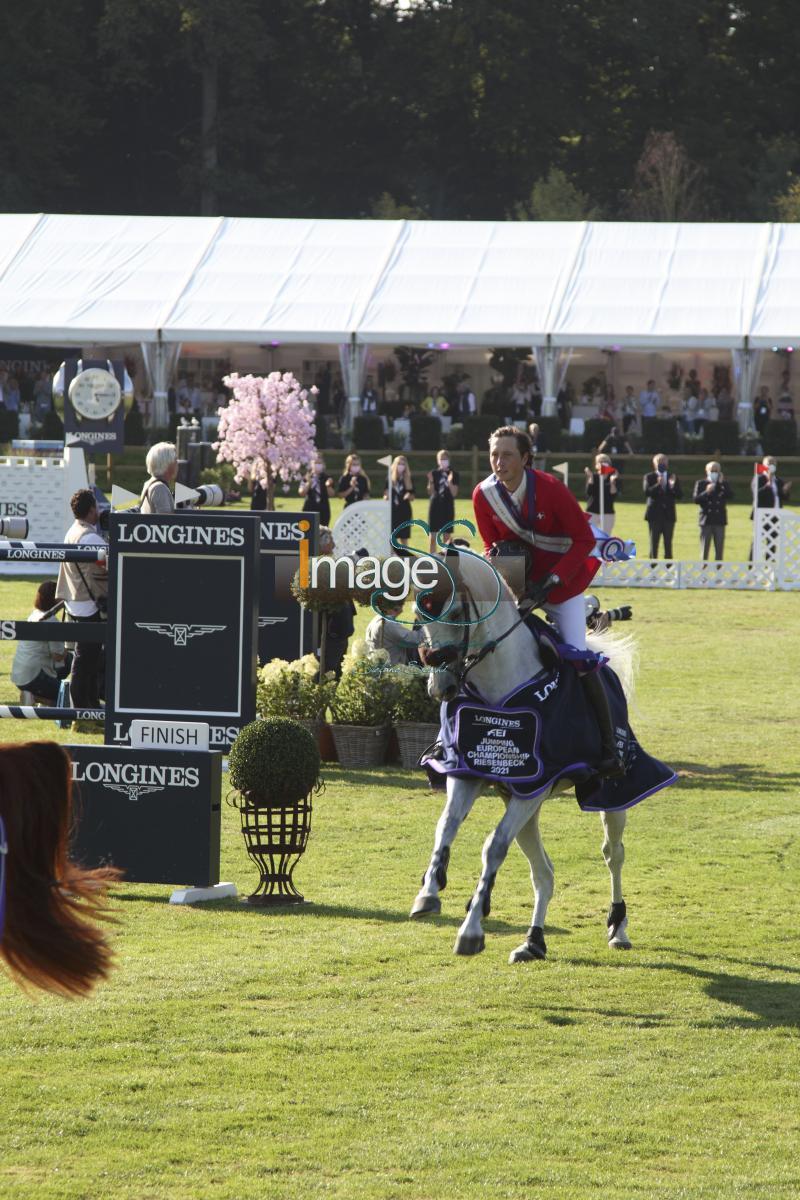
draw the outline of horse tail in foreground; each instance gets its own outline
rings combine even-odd
[[[85,870],[69,859],[68,845],[72,824],[72,796],[71,763],[68,754],[53,741],[0,745],[0,955],[17,983],[65,995],[85,995],[111,971],[112,955],[106,933],[94,923],[108,918],[107,889],[121,875],[115,868]]]

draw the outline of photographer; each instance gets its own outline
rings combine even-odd
[[[100,621],[105,619],[108,587],[108,577],[105,565],[98,563],[63,562],[60,566],[55,597],[64,600],[69,619],[73,621]],[[79,708],[94,708],[98,706],[102,686],[100,676],[103,663],[103,645],[78,642],[76,646],[71,685],[72,706]],[[90,489],[80,489],[71,498],[70,505],[75,521],[65,535],[64,542],[69,545],[106,547],[106,543],[96,528],[98,513],[95,495]],[[77,732],[86,732],[95,730],[75,727],[90,723],[76,722],[72,728]]]
[[[175,503],[171,487],[177,476],[178,468],[176,447],[173,443],[161,442],[152,446],[146,455],[146,468],[150,476],[143,488],[141,502],[141,513],[146,514],[154,514],[171,513],[175,511]]]
[[[64,643],[54,638],[53,642],[19,641],[17,645],[10,673],[11,681],[22,691],[28,691],[35,697],[55,703],[58,697],[60,680],[68,675],[69,669]],[[50,622],[56,621],[56,616],[51,611],[56,604],[56,583],[48,579],[39,586],[36,593],[34,610],[27,619],[36,622],[44,620]]]

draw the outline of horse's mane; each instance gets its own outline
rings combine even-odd
[[[108,919],[106,894],[109,884],[121,877],[115,868],[85,870],[69,859],[68,844],[72,829],[71,763],[68,754],[53,741],[0,745],[0,811],[6,831],[5,877],[6,895],[5,925],[0,943],[0,955],[18,983],[68,995],[85,995],[111,968],[111,951],[106,934],[93,923],[97,919]]]

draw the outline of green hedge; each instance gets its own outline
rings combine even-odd
[[[641,449],[643,453],[650,454],[663,453],[667,454],[676,453],[679,448],[677,422],[673,419],[651,418],[644,417],[642,421],[642,428]]]
[[[770,420],[766,427],[762,441],[764,453],[776,456],[793,456],[797,451],[797,423],[793,420]]]
[[[353,423],[353,445],[358,451],[384,447],[386,443],[382,419],[376,415],[365,415],[356,417]]]
[[[413,450],[432,451],[438,451],[442,446],[442,430],[441,423],[438,418],[426,415],[419,415],[411,418],[410,426],[411,430],[411,445]]]
[[[704,454],[738,454],[740,433],[737,421],[717,421],[704,423],[702,442]]]

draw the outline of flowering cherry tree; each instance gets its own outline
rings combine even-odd
[[[219,409],[218,440],[215,444],[218,460],[233,463],[237,481],[246,480],[260,483],[267,493],[267,509],[274,509],[274,486],[279,479],[288,488],[289,480],[301,478],[301,468],[310,462],[315,452],[314,437],[315,433],[314,412],[308,400],[308,393],[291,373],[272,372],[268,377],[232,374],[224,378],[223,383],[233,390],[233,398],[227,406]]]

